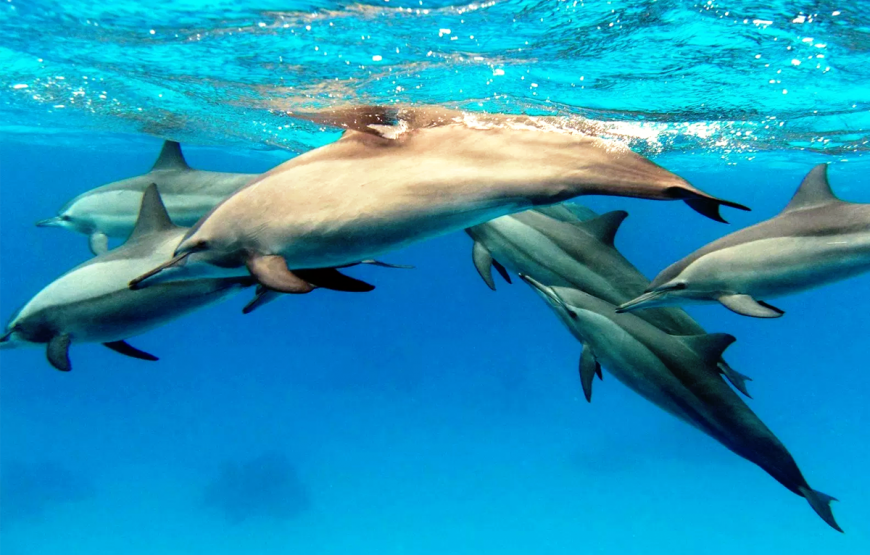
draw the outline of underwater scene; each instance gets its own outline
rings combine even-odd
[[[335,2],[267,0],[77,1],[7,0],[0,4],[0,542],[1,555],[94,554],[659,554],[865,554],[870,552],[870,384],[864,335],[870,315],[870,2],[401,0]]]

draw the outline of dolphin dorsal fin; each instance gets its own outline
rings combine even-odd
[[[821,206],[842,201],[835,196],[829,184],[827,177],[828,164],[819,164],[812,169],[806,176],[795,194],[782,213]]]
[[[706,334],[685,336],[676,336],[677,339],[681,341],[702,358],[706,362],[715,365],[717,365],[723,353],[736,339],[733,335],[721,333]]]
[[[583,222],[578,222],[573,224],[596,238],[607,246],[613,247],[616,234],[621,224],[629,214],[627,212],[619,210],[606,213],[593,219]]]
[[[146,189],[143,195],[137,220],[134,228],[128,239],[128,241],[153,233],[172,229],[176,227],[172,222],[158,192],[156,184],[152,183]]]
[[[191,169],[185,160],[179,143],[174,141],[166,140],[159,155],[152,168],[151,171],[160,170],[184,170]]]

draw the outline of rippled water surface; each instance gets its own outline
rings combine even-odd
[[[289,111],[364,103],[440,104],[478,110],[556,114],[595,121],[603,133],[629,140],[636,149],[650,153],[702,149],[740,157],[773,150],[824,152],[848,159],[867,151],[870,122],[870,31],[866,2],[682,2],[673,0],[621,2],[496,1],[473,3],[397,0],[367,3],[262,1],[258,2],[101,2],[9,0],[3,3],[0,60],[4,67],[0,103],[4,132],[28,135],[87,131],[140,132],[202,143],[302,151],[322,141],[313,129],[285,116]]]

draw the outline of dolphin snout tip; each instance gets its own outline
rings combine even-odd
[[[61,226],[64,220],[61,216],[56,216],[54,217],[45,219],[37,221],[35,225],[38,227],[56,227]]]

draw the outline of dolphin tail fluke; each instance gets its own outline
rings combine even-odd
[[[253,277],[262,285],[267,288],[278,292],[292,294],[302,294],[311,292],[314,288],[312,284],[289,270],[283,257],[276,255],[253,256],[247,261],[246,266]]]
[[[723,306],[736,313],[741,315],[759,318],[777,318],[783,315],[784,311],[769,304],[763,301],[758,301],[749,295],[741,294],[735,294],[731,295],[723,295],[717,299]]]
[[[837,501],[837,499],[821,492],[805,487],[799,487],[800,494],[805,497],[814,510],[829,526],[842,533],[843,531],[836,522],[830,506],[831,501]]]
[[[488,249],[482,243],[475,241],[473,245],[472,256],[474,265],[482,279],[491,290],[495,291],[496,287],[491,270],[493,266],[507,283],[512,283],[510,276],[504,266],[494,259]]]
[[[242,312],[244,314],[249,314],[258,308],[278,298],[282,294],[276,291],[273,291],[261,285],[258,285],[253,299],[244,306]]]
[[[47,359],[52,366],[58,370],[68,373],[71,369],[71,364],[69,356],[69,349],[71,342],[71,338],[69,334],[54,335],[48,343],[46,353]]]
[[[374,290],[374,286],[358,279],[343,274],[334,268],[322,268],[320,269],[315,269],[295,270],[295,274],[315,287],[339,291],[350,292],[368,292]]]
[[[669,192],[673,198],[682,199],[690,207],[697,212],[716,221],[724,223],[729,223],[720,215],[719,211],[721,206],[726,206],[750,212],[750,208],[740,204],[707,195],[699,191],[695,191],[679,187],[674,187]]]
[[[125,340],[103,343],[104,346],[116,352],[132,358],[150,361],[155,361],[159,360],[157,357],[146,352],[140,350],[127,343]]]

